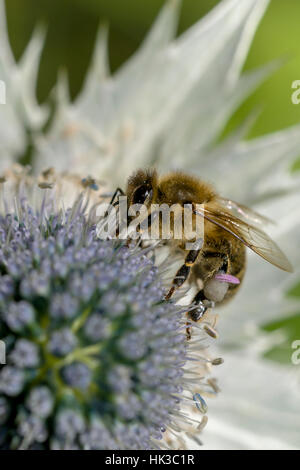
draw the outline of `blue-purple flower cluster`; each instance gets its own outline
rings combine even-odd
[[[0,338],[6,344],[6,364],[0,366],[0,449],[142,449],[155,448],[179,408],[186,351],[180,311],[174,304],[163,301],[163,289],[158,270],[142,249],[128,247],[118,241],[104,241],[97,238],[95,226],[84,212],[80,199],[70,210],[47,213],[44,207],[34,211],[24,198],[13,213],[0,216]]]

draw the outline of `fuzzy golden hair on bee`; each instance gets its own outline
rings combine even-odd
[[[175,171],[160,177],[155,169],[139,169],[128,179],[126,193],[130,204],[139,202],[142,203],[142,198],[138,197],[143,194],[143,190],[151,192],[151,202],[161,204],[165,203],[170,205],[175,204],[183,204],[191,202],[201,204],[210,202],[215,198],[216,193],[212,185],[190,175],[179,171]]]
[[[212,185],[188,174],[183,173],[180,171],[174,171],[160,178],[159,179],[159,193],[161,201],[158,202],[165,202],[169,204],[181,204],[183,205],[187,203],[203,204],[211,201],[216,197],[216,193]]]

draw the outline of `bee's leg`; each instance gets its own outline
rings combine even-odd
[[[204,315],[208,308],[208,306],[204,305],[203,301],[206,300],[203,289],[201,289],[195,296],[192,302],[195,306],[191,310],[187,311],[187,318],[195,322],[196,322],[201,319]],[[191,321],[187,321],[186,326],[186,334],[187,340],[190,340],[192,336],[192,326],[190,322]]]
[[[201,319],[209,307],[203,303],[205,302],[203,301],[207,301],[203,289],[201,289],[195,296],[192,302],[195,306],[195,308],[191,309],[188,313],[188,317],[195,322],[196,322]]]
[[[115,201],[116,198],[118,194],[122,195],[123,196],[125,195],[124,191],[120,188],[118,187],[115,191],[111,199],[110,204],[115,206],[116,205],[118,204],[118,201]]]
[[[207,310],[210,306],[211,300],[206,297],[204,291],[204,287],[196,294],[192,302],[195,306],[195,308],[191,309],[188,313],[189,318],[196,322],[201,319]],[[215,272],[222,271],[226,273],[228,272],[229,263],[228,254],[219,252],[203,251],[201,256],[205,259],[211,259],[215,258],[219,260],[214,270]]]
[[[209,273],[209,279],[214,276],[217,272],[221,270],[225,272],[229,271],[228,270],[229,264],[228,254],[223,252],[218,252],[206,250],[201,253],[203,261],[211,259],[212,263],[206,264],[204,267],[204,271],[198,273],[199,278],[203,280],[205,286],[205,274]],[[204,315],[208,309],[215,304],[211,300],[207,298],[204,292],[204,288],[202,288],[195,296],[192,302],[193,306],[187,313],[187,319],[195,322],[199,321]],[[188,340],[190,340],[192,336],[192,325],[190,321],[187,321],[186,334]],[[215,257],[215,263],[213,260]]]
[[[151,213],[150,213],[147,218],[147,223],[146,228],[141,227],[141,225],[137,226],[136,229],[137,233],[139,233],[139,237],[138,239],[141,244],[142,249],[143,247],[143,232],[144,234],[145,230],[148,230],[148,227],[151,227]],[[127,240],[126,246],[129,246],[132,240],[129,236]],[[128,224],[129,225],[132,219],[128,216],[127,222]],[[143,223],[146,219],[146,218],[141,222]]]
[[[125,196],[125,193],[121,188],[117,187],[111,199],[110,204],[111,205],[115,206],[113,207],[119,206],[119,200],[115,200],[119,194],[120,195]],[[118,225],[116,233],[117,237],[119,236],[119,231],[120,227]]]
[[[185,282],[189,275],[192,267],[196,261],[201,249],[197,250],[190,250],[186,256],[184,264],[179,268],[173,281],[170,289],[165,297],[166,300],[169,300],[177,289],[182,286],[184,282]]]

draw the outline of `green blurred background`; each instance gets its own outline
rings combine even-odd
[[[9,32],[16,58],[20,57],[36,25],[41,22],[47,27],[46,43],[42,58],[38,87],[38,96],[40,101],[46,100],[56,80],[59,69],[64,66],[68,71],[72,96],[75,97],[80,88],[89,63],[98,26],[103,20],[110,25],[110,69],[114,71],[136,50],[163,4],[165,0],[6,0]],[[282,58],[284,65],[265,82],[238,110],[229,123],[225,131],[229,132],[254,109],[261,108],[261,112],[248,137],[254,137],[286,127],[300,122],[300,106],[291,103],[292,82],[300,78],[300,45],[299,40],[300,0],[271,0],[270,5],[259,27],[245,65],[245,70],[262,65],[275,59]],[[300,325],[299,316],[292,312],[284,320],[265,326],[266,331],[284,330],[287,339],[280,345],[267,353],[268,358],[290,364],[291,342],[300,337]],[[179,34],[199,19],[219,2],[218,0],[183,0],[182,10],[179,26]],[[288,294],[300,297],[300,284]]]
[[[46,99],[55,81],[59,67],[65,66],[69,73],[72,96],[78,93],[89,62],[98,25],[102,20],[110,24],[110,61],[112,71],[116,70],[137,48],[165,0],[10,0],[6,0],[10,37],[17,58],[19,58],[36,24],[42,21],[47,27],[47,37],[41,65],[38,94],[40,100]],[[252,109],[263,106],[262,111],[250,134],[251,137],[283,128],[298,122],[300,118],[300,105],[293,105],[291,101],[291,85],[293,81],[300,78],[300,53],[299,34],[300,0],[271,0],[268,10],[260,25],[244,69],[255,67],[280,57],[285,59],[285,65],[259,88],[254,94],[237,112],[227,128],[230,129],[249,113]],[[219,2],[218,0],[183,0],[182,11],[179,26],[179,34],[199,19]]]

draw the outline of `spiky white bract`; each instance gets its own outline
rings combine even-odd
[[[251,354],[239,353],[239,357],[232,352],[225,355],[226,359],[223,367],[219,370],[218,378],[222,384],[222,392],[218,395],[218,399],[210,403],[209,422],[205,431],[205,449],[216,449],[221,450],[226,449],[241,450],[245,449],[258,450],[299,450],[299,421],[297,412],[299,399],[299,376],[295,370],[295,366],[289,369],[255,357]]]
[[[206,17],[177,39],[172,41],[180,2],[176,1],[168,2],[140,49],[114,76],[108,76],[107,61],[104,51],[106,47],[106,35],[104,31],[99,35],[93,63],[84,88],[75,103],[59,102],[59,115],[47,137],[40,140],[37,155],[37,165],[42,166],[47,165],[64,151],[65,157],[56,163],[64,169],[72,162],[81,171],[91,164],[96,174],[108,175],[113,168],[115,185],[125,184],[123,179],[139,166],[156,165],[158,169],[167,170],[183,167],[221,184],[220,189],[234,196],[239,195],[237,189],[224,186],[235,182],[224,176],[223,169],[246,176],[251,168],[253,179],[249,177],[244,195],[248,200],[247,187],[255,194],[252,183],[263,168],[268,169],[284,155],[294,158],[299,137],[296,129],[246,144],[241,144],[242,131],[217,148],[211,147],[228,118],[240,103],[277,65],[272,64],[255,71],[240,75],[243,64],[257,24],[268,2],[253,0],[242,1],[228,0],[223,2]],[[226,155],[230,156],[235,165],[226,164]],[[258,152],[261,148],[267,154],[263,160]],[[65,90],[66,83],[61,81],[57,87]],[[275,143],[279,144],[275,154],[272,150]],[[63,96],[68,96],[66,89]],[[255,155],[249,162],[251,154]]]

